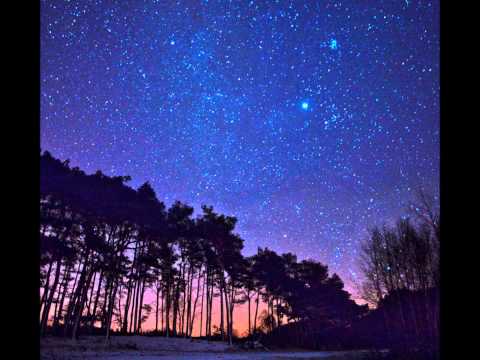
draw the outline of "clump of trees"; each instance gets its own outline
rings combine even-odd
[[[194,335],[231,341],[235,338],[234,313],[240,303],[248,306],[248,337],[261,337],[266,344],[305,347],[320,349],[375,347],[379,348],[425,350],[431,354],[438,354],[439,316],[439,259],[440,237],[439,212],[434,203],[424,192],[418,192],[417,201],[410,206],[411,216],[400,219],[394,226],[374,227],[361,249],[361,268],[364,279],[361,290],[363,297],[374,309],[355,304],[338,275],[329,273],[327,265],[311,260],[298,261],[294,253],[279,254],[267,248],[259,248],[257,253],[248,257],[242,256],[243,240],[235,231],[237,218],[217,213],[212,207],[204,206],[195,218],[193,208],[177,200],[168,208],[161,202],[148,182],[136,189],[127,185],[131,179],[127,176],[109,177],[98,171],[90,176],[45,152],[40,157],[41,172],[40,185],[40,293],[39,316],[41,335],[49,333],[77,338],[81,334],[103,334],[107,342],[113,331],[125,334],[142,334],[145,321],[153,315],[156,335],[190,337]],[[145,303],[149,293],[153,295],[153,303]],[[214,312],[221,314],[214,324]]]
[[[258,253],[250,257],[242,256],[243,240],[235,232],[236,218],[217,213],[212,207],[203,206],[201,214],[194,219],[194,208],[177,201],[168,208],[161,202],[148,182],[136,189],[128,187],[129,177],[109,177],[99,171],[89,176],[77,168],[71,168],[68,161],[61,161],[44,152],[40,157],[41,172],[40,185],[40,253],[41,257],[39,314],[41,334],[51,333],[76,338],[82,333],[103,333],[107,342],[113,330],[126,334],[139,334],[146,319],[153,315],[155,319],[155,332],[160,335],[191,337],[195,329],[197,334],[209,338],[217,335],[231,343],[235,334],[233,321],[237,304],[248,304],[248,335],[255,335],[261,330],[271,333],[288,323],[317,323],[346,326],[367,311],[367,306],[358,306],[343,288],[343,281],[335,274],[329,276],[327,266],[311,260],[297,261],[294,254],[280,254],[268,249],[258,249]],[[220,311],[219,325],[212,322],[214,307]],[[147,292],[153,293],[155,301],[151,304],[145,302]],[[264,316],[259,316],[260,303],[267,304]],[[305,326],[297,335],[302,338],[310,329]]]
[[[394,226],[375,227],[370,231],[370,236],[362,246],[361,267],[365,279],[362,289],[364,299],[375,306],[376,310],[364,322],[375,334],[370,336],[392,347],[427,350],[432,353],[438,353],[439,319],[439,295],[440,277],[439,268],[440,232],[439,211],[432,198],[423,191],[418,191],[416,201],[410,205],[411,216],[400,219]]]
[[[401,218],[393,225],[373,228],[361,248],[360,266],[363,276],[360,292],[364,300],[370,305],[371,309],[349,304],[348,297],[339,290],[342,286],[336,276],[328,277],[322,265],[304,261],[293,266],[285,265],[285,268],[294,269],[292,278],[285,277],[283,270],[272,275],[271,289],[280,284],[281,293],[289,288],[282,298],[288,306],[284,309],[280,304],[280,309],[290,316],[299,315],[298,321],[290,322],[273,330],[263,339],[266,344],[287,347],[303,347],[321,350],[372,348],[390,350],[390,359],[437,359],[439,352],[439,294],[440,278],[439,267],[440,233],[439,211],[432,198],[420,190],[416,199],[409,207],[409,216]],[[275,319],[266,311],[262,316],[262,329],[275,328]],[[282,269],[280,259],[271,259],[276,269]],[[338,283],[337,290],[330,285]],[[277,293],[270,291],[273,296]]]

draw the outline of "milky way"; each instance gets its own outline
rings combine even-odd
[[[425,1],[139,1],[41,1],[41,148],[89,173],[99,169],[108,175],[132,175],[131,187],[150,180],[159,198],[169,205],[177,198],[199,209],[201,204],[213,205],[216,210],[238,217],[238,231],[245,241],[244,255],[252,254],[259,246],[321,260],[348,282],[357,277],[357,252],[369,226],[392,221],[405,212],[405,206],[420,185],[437,195],[439,178],[439,3]]]

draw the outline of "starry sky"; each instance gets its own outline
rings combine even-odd
[[[358,275],[357,252],[369,226],[393,221],[402,215],[416,188],[422,186],[438,196],[439,169],[439,1],[396,0],[384,1],[293,1],[279,0],[113,1],[64,1],[42,0],[41,7],[41,148],[91,174],[98,169],[109,175],[131,175],[133,188],[149,180],[160,198],[168,205],[178,199],[200,209],[201,204],[213,205],[216,210],[238,218],[237,231],[245,240],[244,255],[253,254],[259,246],[320,260],[344,279],[348,288]]]

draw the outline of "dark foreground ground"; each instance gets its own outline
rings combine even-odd
[[[148,360],[169,360],[178,359],[209,360],[219,359],[232,360],[245,360],[249,359],[256,360],[279,359],[283,360],[297,359],[350,360],[364,360],[369,358],[368,353],[361,351],[339,352],[323,351],[247,351],[219,342],[209,342],[205,340],[195,340],[175,338],[133,336],[120,336],[112,337],[110,344],[106,345],[104,337],[86,336],[75,342],[69,339],[48,337],[41,340],[41,359],[56,360],[78,359],[117,360],[137,359]]]

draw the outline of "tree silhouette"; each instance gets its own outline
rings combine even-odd
[[[363,294],[365,299],[375,305],[382,316],[383,326],[390,342],[403,347],[421,346],[434,352],[438,351],[438,334],[439,312],[438,292],[439,286],[439,250],[440,228],[438,222],[438,215],[429,205],[425,205],[425,197],[421,196],[423,205],[414,206],[416,217],[414,221],[408,218],[399,219],[394,227],[373,228],[369,237],[362,247],[362,258],[361,268],[364,275]]]
[[[200,214],[193,218],[194,208],[177,200],[167,209],[148,182],[135,189],[128,186],[129,176],[108,177],[100,171],[89,176],[77,168],[71,168],[68,160],[63,162],[44,152],[40,157],[40,292],[39,319],[42,336],[48,333],[61,334],[75,339],[81,334],[102,333],[108,343],[113,328],[123,333],[141,334],[144,322],[152,312],[155,318],[155,334],[191,337],[197,328],[200,336],[215,337],[233,343],[235,337],[234,324],[235,309],[242,303],[248,307],[248,335],[256,337],[263,333],[266,340],[284,344],[318,347],[321,339],[349,339],[351,344],[355,342],[353,334],[366,343],[374,343],[373,339],[382,337],[383,330],[404,344],[413,336],[432,343],[438,336],[439,241],[440,237],[439,216],[429,197],[420,192],[418,205],[411,205],[413,219],[402,219],[393,227],[373,228],[362,249],[363,291],[366,300],[378,308],[372,311],[354,303],[337,273],[329,275],[328,266],[313,260],[298,261],[293,253],[278,254],[267,248],[259,248],[256,254],[246,258],[242,254],[244,240],[235,231],[237,218],[217,213],[211,206],[202,206]],[[149,290],[155,292],[154,304],[144,303]],[[378,332],[365,340],[366,328]],[[212,316],[216,308],[221,316],[215,324]],[[265,308],[259,316],[261,302]],[[409,336],[396,336],[403,332]]]

